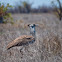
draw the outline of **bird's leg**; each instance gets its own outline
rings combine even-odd
[[[23,46],[20,50],[20,52],[22,55],[21,59],[23,56],[23,50],[22,52]]]
[[[23,47],[20,49],[20,53],[22,51]]]

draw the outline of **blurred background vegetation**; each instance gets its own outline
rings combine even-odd
[[[49,6],[46,5],[38,6],[38,8],[32,8],[32,5],[35,3],[31,3],[28,1],[22,1],[24,2],[20,1],[19,0],[19,4],[18,2],[14,7],[10,5],[9,4],[9,3],[6,5],[0,2],[0,23],[4,23],[2,22],[7,23],[9,18],[12,20],[9,22],[13,23],[11,14],[20,13],[52,13],[56,15],[59,19],[60,21],[62,18],[62,4],[60,0],[52,0],[51,3],[51,5]]]
[[[5,6],[4,4],[0,3],[0,23],[7,23],[7,19],[8,21],[9,17],[12,21],[11,13],[6,12],[10,9],[7,8],[12,8],[12,6],[8,4]],[[5,20],[6,20],[6,21],[5,22]]]
[[[62,19],[62,4],[60,0],[56,0],[55,2],[54,1],[52,1],[52,5],[54,10],[54,13],[59,18],[60,21]],[[56,4],[56,2],[58,3]],[[58,5],[57,5],[58,4]]]

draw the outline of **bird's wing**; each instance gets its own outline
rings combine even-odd
[[[17,38],[13,41],[11,42],[7,45],[7,49],[11,49],[9,48],[16,46],[18,44],[22,43],[26,43],[26,38],[28,37],[29,38],[33,36],[24,35],[22,36],[21,36]]]
[[[20,38],[16,38],[15,40],[11,42],[7,45],[7,49],[9,49],[9,48],[13,47],[19,43],[23,42],[22,41]]]

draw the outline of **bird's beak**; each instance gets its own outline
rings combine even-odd
[[[39,24],[35,24],[35,26],[39,26]]]

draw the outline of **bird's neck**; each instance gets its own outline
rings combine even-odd
[[[32,35],[35,39],[36,37],[36,31],[35,27],[31,28],[33,27],[30,27],[30,35]]]
[[[36,32],[35,31],[31,32],[30,30],[30,35],[32,35],[36,40]]]

